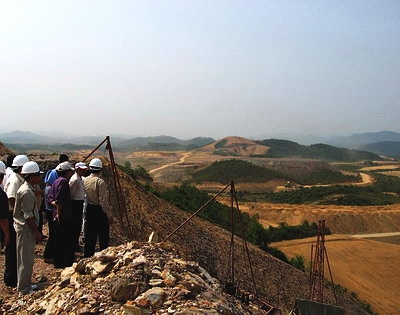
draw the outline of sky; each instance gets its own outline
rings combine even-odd
[[[296,134],[326,136],[351,134],[386,130],[400,133],[400,1],[396,0],[261,0],[247,1],[225,0],[145,0],[21,1],[0,1],[0,76],[1,132],[20,130],[35,132],[42,131],[82,135],[117,135],[149,136],[166,135],[186,139],[199,136],[218,138],[237,136],[253,138],[282,134]]]

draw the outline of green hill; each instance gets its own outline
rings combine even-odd
[[[285,140],[273,139],[268,139],[260,141],[256,141],[256,143],[270,147],[269,151],[263,157],[276,158],[294,158],[317,159],[329,161],[334,161],[349,162],[367,160],[382,160],[382,158],[377,154],[366,151],[345,149],[325,144],[314,144],[309,146],[301,145],[295,142]]]
[[[303,185],[310,184],[325,184],[345,182],[353,182],[359,180],[357,176],[343,175],[341,172],[330,169],[314,169],[307,173],[300,175],[288,174],[275,170],[254,165],[254,164],[246,161],[235,159],[230,160],[218,161],[208,167],[192,174],[192,182],[204,182],[206,181],[217,182],[225,184],[232,180],[237,183],[244,182],[266,182],[273,179],[280,179],[289,180]]]
[[[254,165],[253,163],[247,162],[242,160],[232,159],[233,160],[217,161],[208,167],[193,174],[192,177],[194,182],[208,181],[219,182],[224,184],[229,182],[232,180],[236,182],[264,182],[276,178],[286,178],[282,173],[269,169]]]
[[[392,157],[396,157],[399,158],[400,156],[400,140],[399,142],[393,141],[383,141],[385,142],[380,142],[368,144],[363,147],[366,150],[379,154]]]

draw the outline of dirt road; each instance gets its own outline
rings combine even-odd
[[[149,173],[152,174],[156,172],[171,166],[174,165],[183,163],[191,154],[190,152],[185,152],[180,159],[181,160],[172,163],[166,164],[160,167],[150,170]]]
[[[361,181],[359,182],[353,183],[347,182],[349,183],[338,183],[330,184],[312,185],[305,185],[304,187],[308,188],[315,187],[326,187],[334,185],[357,185],[359,186],[372,184],[373,182],[373,178],[369,174],[363,173],[359,173],[360,177],[361,175]]]
[[[351,235],[352,237],[359,238],[378,238],[387,237],[400,236],[400,232],[389,232],[387,233],[380,233],[362,234],[357,234]]]
[[[368,185],[373,183],[373,179],[371,175],[364,173],[360,173],[360,175],[362,179],[362,181],[358,183],[355,183],[355,185]]]
[[[344,183],[322,184],[314,185],[306,185],[302,186],[305,188],[320,187],[328,187],[334,185],[355,185],[360,186],[369,185],[373,183],[373,178],[371,175],[364,173],[359,173],[359,174],[361,177],[361,181],[359,182],[354,183],[350,182]],[[287,190],[288,188],[284,186],[277,186],[275,190],[277,192]]]

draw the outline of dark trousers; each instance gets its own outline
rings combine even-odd
[[[73,224],[72,231],[73,235],[72,236],[73,240],[73,244],[74,250],[78,249],[79,242],[79,238],[82,228],[82,221],[83,207],[84,201],[82,200],[72,200],[72,206]]]
[[[88,204],[87,206],[85,218],[85,236],[84,257],[89,257],[94,256],[97,239],[98,236],[99,240],[100,250],[107,248],[109,244],[109,228],[108,217],[103,211],[101,206],[97,205]]]
[[[53,255],[54,263],[55,268],[62,268],[71,266],[74,262],[75,258],[75,248],[73,247],[72,232],[73,220],[62,220],[55,225],[54,246],[54,257]]]
[[[45,202],[44,198],[42,198],[39,210],[39,216],[38,229],[42,235],[43,233],[43,226],[44,222],[43,217],[43,212],[45,212]]]
[[[3,248],[3,245],[5,236],[3,230],[0,229],[0,236],[1,248]]]
[[[11,211],[8,218],[9,224],[9,228],[10,240],[9,244],[5,249],[5,262],[4,281],[7,286],[13,287],[17,287],[17,266],[16,243],[16,233],[13,224],[13,215]]]
[[[45,249],[43,254],[43,258],[46,259],[53,259],[54,253],[54,244],[56,224],[53,217],[53,211],[46,210],[45,213],[48,225],[49,233]]]

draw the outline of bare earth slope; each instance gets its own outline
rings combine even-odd
[[[222,153],[240,156],[260,155],[264,154],[269,150],[269,146],[260,145],[248,139],[241,137],[227,137],[221,140],[216,141],[200,149],[200,151],[213,152],[220,150]]]
[[[230,233],[208,222],[196,217],[173,235],[170,240],[185,259],[196,261],[222,282],[227,279],[229,267],[229,255]],[[308,275],[282,262],[253,246],[249,246],[250,254],[254,269],[258,295],[284,311],[291,310],[296,297],[308,298]],[[152,231],[156,232],[161,241],[174,230],[190,215],[166,202],[140,189],[127,176],[122,175],[124,195],[130,221],[135,240],[145,241]],[[240,240],[236,239],[235,266],[235,274],[242,288],[254,292],[251,279],[246,260],[244,256]],[[347,298],[342,297],[339,303],[347,309],[347,314],[363,314],[363,311],[354,306]],[[113,233],[123,234],[124,229],[115,224]],[[333,296],[327,288],[327,301],[333,302]]]
[[[400,297],[399,293],[400,275],[400,269],[399,265],[400,257],[400,249],[399,245],[389,244],[371,240],[358,239],[342,235],[331,235],[327,237],[326,247],[333,275],[333,279],[335,283],[347,288],[351,291],[356,292],[359,297],[369,302],[374,310],[380,314],[400,314]],[[310,244],[316,240],[313,238],[309,239],[286,241],[272,244],[284,252],[288,257],[292,257],[296,255],[301,255],[306,258],[307,264],[310,257]]]
[[[326,219],[326,224],[332,233],[351,234],[382,233],[400,231],[400,204],[381,206],[344,206],[322,205],[303,205],[283,204],[261,203],[245,202],[240,204],[241,209],[251,214],[257,214],[262,222],[266,227],[284,222],[290,225],[296,225],[300,224],[305,220],[312,222],[317,222],[322,219]],[[230,201],[220,199],[226,203]]]

